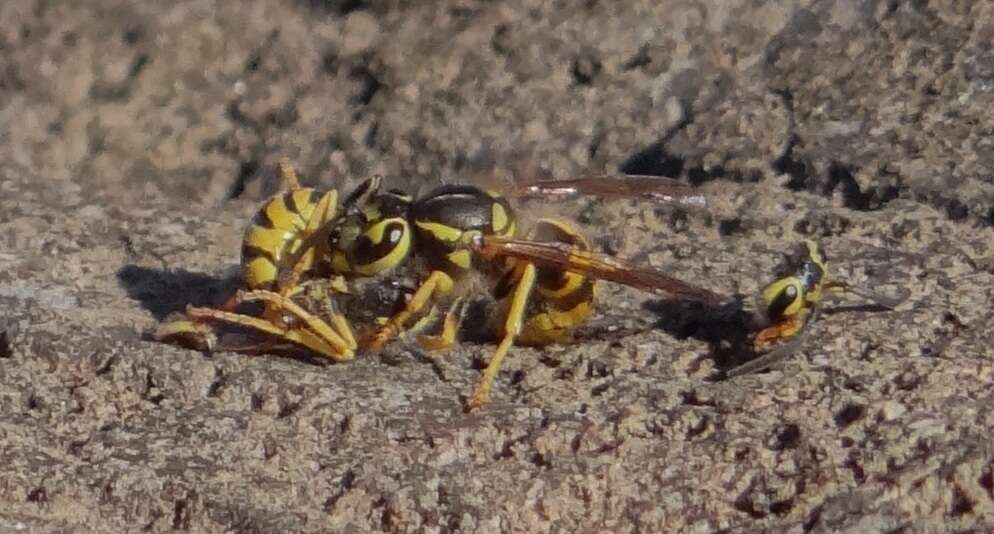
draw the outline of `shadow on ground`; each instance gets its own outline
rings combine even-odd
[[[179,270],[166,270],[129,264],[121,268],[117,274],[118,281],[127,292],[129,297],[136,300],[158,320],[162,321],[171,314],[184,311],[187,305],[202,306],[219,306],[238,289],[239,281],[237,276],[225,277]]]
[[[668,300],[657,300],[648,302],[645,307],[656,315],[655,327],[664,331],[678,339],[692,338],[708,343],[716,368],[722,373],[758,356],[751,347],[751,337],[759,328],[755,315],[745,309],[742,297],[736,297],[725,303],[717,306],[699,303]]]

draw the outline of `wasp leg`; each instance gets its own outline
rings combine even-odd
[[[321,292],[317,300],[323,305],[326,315],[331,318],[332,325],[334,329],[343,339],[348,347],[354,350],[358,347],[358,343],[354,335],[350,324],[344,314],[339,311],[335,305],[333,300],[327,292]],[[336,291],[344,293],[346,290],[344,279],[339,277],[330,281],[328,287]]]
[[[351,331],[347,330],[348,336],[344,337],[335,331],[330,325],[306,311],[295,303],[273,292],[258,290],[239,295],[242,301],[262,301],[275,308],[283,309],[301,321],[307,327],[288,327],[271,320],[210,308],[189,307],[186,315],[195,321],[212,320],[245,327],[301,345],[336,362],[353,360],[355,347],[354,339],[349,343]]]
[[[298,249],[288,260],[287,264],[294,266],[279,282],[280,294],[286,296],[288,292],[298,285],[303,273],[307,268],[315,263],[315,256],[321,242],[327,238],[326,233],[321,231],[337,214],[337,193],[334,189],[325,193],[315,206],[305,228],[300,234],[308,236]]]
[[[281,190],[291,192],[302,188],[297,175],[293,166],[288,157],[281,157],[278,165],[281,184]]]
[[[520,278],[514,290],[506,315],[503,336],[471,398],[467,407],[470,412],[480,409],[488,400],[493,383],[504,359],[522,328],[525,318],[525,314],[529,297],[535,285],[536,277],[536,268],[533,263],[524,264]]]
[[[441,333],[437,335],[422,335],[418,337],[419,343],[424,350],[435,351],[439,351],[449,349],[456,341],[458,329],[465,312],[465,299],[460,296],[451,306],[444,319]]]
[[[329,344],[337,351],[338,355],[321,352],[335,361],[347,361],[353,358],[357,344],[347,319],[335,309],[329,298],[326,302],[331,318],[331,324],[312,314],[288,298],[273,292],[262,290],[257,290],[242,294],[242,300],[247,302],[260,301],[281,309],[293,315],[307,326],[307,331],[316,335],[320,339]]]
[[[437,270],[432,272],[416,291],[404,308],[392,317],[372,335],[366,345],[369,349],[378,350],[402,331],[405,323],[415,314],[422,310],[426,304],[436,296],[445,294],[452,290],[454,282],[450,275],[441,270]]]
[[[157,341],[162,341],[172,338],[180,338],[193,344],[194,347],[200,350],[213,351],[217,344],[217,337],[214,331],[205,323],[187,319],[180,319],[160,324],[151,334],[151,338]]]

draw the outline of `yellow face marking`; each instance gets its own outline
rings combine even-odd
[[[379,245],[383,240],[385,230],[388,222],[395,221],[405,222],[401,219],[395,218],[388,219],[379,221],[369,226],[365,234],[373,244]]]
[[[382,213],[379,209],[374,206],[364,206],[362,211],[367,220],[371,221],[380,219],[382,217]]]
[[[469,250],[463,249],[448,253],[446,257],[450,262],[463,269],[470,269],[472,265],[472,256]]]
[[[463,231],[454,227],[439,223],[427,221],[415,221],[415,224],[421,229],[429,233],[436,238],[442,241],[455,242],[461,238]]]

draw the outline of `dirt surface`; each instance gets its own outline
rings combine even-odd
[[[673,531],[947,531],[994,527],[992,288],[994,284],[994,54],[994,7],[988,2],[795,1],[437,1],[365,0],[221,2],[6,1],[0,6],[0,359],[0,530],[73,531],[193,530],[198,531],[650,532]],[[599,246],[749,302],[768,279],[782,252],[804,237],[822,242],[836,277],[881,293],[907,287],[911,297],[893,312],[850,301],[829,305],[797,355],[773,372],[713,381],[721,361],[707,314],[630,289],[604,285],[601,312],[575,346],[514,349],[500,374],[489,409],[469,416],[461,409],[494,346],[469,342],[433,360],[404,345],[339,366],[273,355],[208,354],[143,340],[140,333],[189,303],[219,303],[234,289],[241,235],[249,217],[276,187],[275,162],[290,156],[309,185],[347,189],[374,173],[411,188],[500,176],[522,168],[556,177],[619,171],[677,177],[699,185],[712,201],[707,212],[621,201],[591,206]]]

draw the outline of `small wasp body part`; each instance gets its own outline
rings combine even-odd
[[[763,322],[768,325],[753,336],[753,348],[758,352],[767,352],[757,358],[727,371],[726,376],[737,376],[765,369],[793,353],[802,343],[806,329],[817,317],[820,309],[818,305],[829,296],[851,293],[885,308],[892,309],[901,303],[908,295],[891,298],[856,289],[841,281],[828,279],[828,260],[816,242],[808,240],[799,245],[793,253],[787,257],[783,267],[779,271],[779,277],[761,291],[759,308],[763,311]]]

